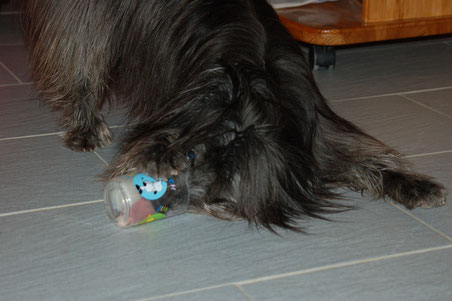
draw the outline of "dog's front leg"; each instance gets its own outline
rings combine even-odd
[[[113,139],[113,134],[104,120],[103,116],[99,113],[97,105],[99,100],[94,97],[91,92],[81,88],[81,91],[75,93],[69,96],[65,103],[63,110],[63,118],[61,119],[61,123],[67,130],[64,139],[66,146],[75,151],[94,151],[97,147],[102,147],[111,143]]]
[[[41,97],[56,111],[61,112],[60,124],[67,130],[64,140],[66,145],[74,151],[92,151],[96,148],[109,144],[112,140],[112,133],[98,111],[107,94],[110,77],[110,67],[112,58],[108,25],[98,16],[103,16],[103,6],[93,1],[28,0],[26,6],[26,12],[24,19],[30,52],[30,59],[34,81]],[[71,9],[72,5],[78,9]]]

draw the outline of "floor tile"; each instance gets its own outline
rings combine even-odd
[[[350,53],[337,51],[336,68],[332,70],[320,70],[315,72],[315,77],[320,87],[320,91],[328,98],[332,100],[384,94],[406,91],[426,89],[447,86],[452,86],[452,48],[444,43],[421,46],[415,46],[397,47],[375,51],[365,51],[357,53]]]
[[[38,100],[33,94],[31,85],[17,85],[19,86],[0,87],[0,99],[1,103],[0,118],[0,138],[7,138],[32,135],[44,134],[56,132],[62,131],[57,122],[57,116],[51,113],[50,109]]]
[[[52,113],[50,107],[42,101],[34,90],[34,86],[31,84],[20,85],[0,86],[0,99],[2,108],[0,111],[0,139],[3,138],[42,134],[65,131],[62,127],[58,125],[59,113]],[[112,126],[117,126],[123,123],[124,112],[116,108],[109,109],[107,105],[103,111],[106,118],[107,123]]]
[[[330,300],[366,301],[415,300],[423,301],[430,300],[452,300],[452,292],[451,288],[452,270],[450,266],[452,255],[452,248],[418,255],[412,255],[399,258],[380,261],[308,274],[243,286],[245,290],[254,300],[265,301],[276,300],[274,301]]]
[[[352,45],[347,45],[336,47],[344,54],[348,54],[360,52],[364,52],[368,53],[373,51],[392,50],[396,48],[400,48],[413,47],[411,48],[426,46],[434,44],[441,44],[448,43],[452,42],[452,34],[445,34],[443,35],[422,37],[397,40],[385,41],[377,42]]]
[[[37,99],[38,97],[36,93],[32,84],[23,84],[13,83],[15,84],[4,85],[0,85],[0,101],[2,102],[6,100],[20,100],[33,99]]]
[[[19,83],[18,82],[11,73],[7,70],[0,64],[0,85],[15,84]]]
[[[452,120],[429,110],[410,101],[398,96],[375,98],[341,102],[333,102],[332,107],[341,116],[353,122],[367,132],[383,142],[395,148],[402,153],[412,155],[447,150],[452,149],[452,141],[450,133],[444,129],[452,129]]]
[[[106,218],[103,203],[13,216],[0,217],[1,241],[0,282],[1,296],[8,296],[8,300],[60,300],[66,296],[73,300],[123,300],[125,295],[130,300],[159,296],[265,276],[296,271],[341,262],[379,256],[449,244],[450,242],[390,205],[382,202],[363,202],[358,210],[335,215],[336,223],[317,220],[308,222],[310,235],[281,232],[279,236],[263,230],[259,232],[250,230],[244,222],[225,222],[205,216],[186,214],[146,225],[124,230],[116,227]],[[75,198],[78,194],[70,189],[68,194]],[[74,179],[78,185],[81,179]]]
[[[106,105],[102,110],[101,112],[104,117],[106,121],[110,126],[114,126],[114,127],[123,125],[123,124],[127,123],[126,116],[126,110],[115,105],[110,106]]]
[[[25,83],[31,81],[31,75],[29,69],[27,55],[27,51],[24,45],[14,45],[12,46],[0,46],[0,61],[4,63],[21,81]]]
[[[103,184],[97,182],[96,176],[102,172],[105,166],[93,153],[75,153],[63,147],[59,138],[54,136],[36,138],[0,141],[0,179],[0,188],[1,192],[0,201],[0,213],[19,211],[51,206],[103,199]]]
[[[11,15],[0,14],[0,45],[23,45],[24,43],[22,26],[19,14],[9,14]],[[0,9],[3,13],[3,7],[1,7]]]
[[[450,89],[422,93],[410,94],[406,96],[425,105],[446,114],[452,118],[452,88]]]
[[[434,177],[448,189],[448,203],[443,207],[432,209],[416,209],[409,212],[445,234],[452,238],[452,153],[448,153],[442,154],[414,158],[410,158],[410,160],[413,164],[416,170]]]

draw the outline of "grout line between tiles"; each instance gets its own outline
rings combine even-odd
[[[0,138],[0,142],[3,141],[16,140],[32,138],[45,137],[50,136],[61,135],[65,133],[63,132],[54,132],[52,133],[40,134],[23,136],[11,137],[4,138]]]
[[[247,285],[262,282],[290,277],[318,272],[335,269],[357,265],[398,258],[406,256],[417,255],[437,251],[448,249],[452,249],[452,244],[441,246],[428,248],[411,251],[404,252],[388,255],[363,259],[355,260],[339,263],[306,269],[298,271],[279,274],[247,280],[235,283],[233,284],[242,285]]]
[[[15,86],[26,85],[30,85],[34,83],[32,82],[23,82],[21,83],[4,84],[0,84],[0,88]]]
[[[375,98],[384,97],[397,96],[422,93],[428,92],[432,92],[444,90],[452,89],[452,86],[444,86],[446,87],[442,87],[434,88],[417,90],[409,91],[398,92],[385,94],[358,97],[352,98],[334,99],[330,99],[329,102],[333,102],[335,103],[340,102],[344,102],[358,100],[362,100]]]
[[[241,281],[226,283],[202,288],[189,290],[142,299],[136,301],[146,301],[159,300],[172,297],[201,292],[231,286],[241,287],[247,285],[263,282],[286,278],[290,277],[336,269],[348,267],[361,264],[365,264],[380,261],[399,258],[406,256],[418,255],[443,250],[452,249],[452,244],[441,246],[416,250],[381,256],[357,260],[348,261],[340,263],[332,264],[291,272],[278,274]]]
[[[75,203],[63,205],[53,206],[27,210],[18,211],[5,213],[0,213],[0,218],[3,217],[13,216],[18,215],[32,213],[47,211],[66,208],[82,206],[100,203],[105,201],[103,200],[94,200],[96,201],[91,201]]]
[[[411,158],[427,156],[436,155],[451,153],[452,153],[452,150],[446,150],[446,151],[430,152],[432,153],[417,154],[404,156],[404,158]]]
[[[329,102],[342,102],[358,100],[362,100],[382,97],[397,96],[415,94],[423,93],[428,92],[432,92],[452,89],[452,86],[447,86],[443,87],[440,87],[427,89],[399,92],[385,94],[381,94],[368,96],[357,97],[353,98],[333,99],[329,99]],[[0,88],[5,87],[23,85],[30,85],[34,83],[32,82],[24,82],[22,83],[4,84],[0,84]]]
[[[102,157],[96,152],[98,151],[94,151],[94,153],[106,166],[110,166],[110,164]]]
[[[421,219],[417,217],[411,213],[397,205],[392,202],[387,202],[391,205],[409,216],[414,219],[421,224],[428,228],[432,231],[446,239],[452,242],[452,238],[442,232],[434,227],[430,225]]]
[[[237,284],[234,286],[241,291],[248,299],[248,300],[253,301],[255,301],[246,291],[243,287]]]
[[[452,116],[449,115],[445,113],[433,108],[418,101],[414,99],[409,97],[406,95],[401,94],[400,96],[409,101],[414,103],[415,104],[427,109],[443,116],[447,118],[452,119]]]
[[[0,138],[0,142],[3,141],[16,140],[32,138],[46,137],[47,136],[62,135],[65,133],[63,132],[54,132],[52,133],[38,134],[34,135],[20,136],[12,137]],[[451,153],[452,153],[452,150],[446,150],[442,151],[426,153],[416,154],[404,156],[404,158],[411,158],[427,156],[444,154]],[[101,157],[96,151],[95,153],[99,158],[101,160],[108,166],[109,164],[106,160]],[[124,127],[124,125],[119,125],[115,126],[110,126],[111,129],[120,128]]]
[[[32,138],[36,138],[50,136],[58,135],[62,135],[66,132],[55,132],[51,133],[37,134],[33,135],[19,136],[12,137],[0,138],[0,143],[1,141],[16,140]],[[117,125],[115,126],[110,126],[110,130],[111,129],[121,128],[125,126],[123,125]]]
[[[165,299],[171,297],[175,297],[189,294],[201,292],[210,290],[219,289],[217,288],[232,287],[236,285],[233,283],[226,283],[218,285],[217,285],[201,288],[189,290],[163,295],[147,298],[135,300],[138,301],[149,301]]]
[[[24,84],[24,81],[23,83],[21,79],[20,81],[20,78],[15,75],[4,63],[0,62],[0,66],[1,66],[17,81],[18,81],[19,84]]]

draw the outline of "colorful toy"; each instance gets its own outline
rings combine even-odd
[[[189,202],[188,191],[186,180],[180,177],[173,177],[165,181],[155,178],[144,173],[135,173],[114,178],[106,185],[104,197],[107,216],[119,227],[124,228],[140,225],[172,216],[181,214],[185,212]]]

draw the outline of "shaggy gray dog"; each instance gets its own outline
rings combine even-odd
[[[396,151],[368,135],[332,111],[319,91],[299,46],[282,25],[272,7],[264,0],[28,0],[25,4],[26,15],[25,19],[34,79],[41,96],[56,111],[61,112],[61,125],[66,128],[65,145],[76,151],[91,151],[112,142],[112,134],[99,111],[105,102],[115,98],[128,109],[131,131],[124,140],[119,155],[104,174],[105,180],[138,169],[163,177],[179,174],[189,175],[191,209],[225,219],[242,218],[253,224],[273,229],[279,227],[301,231],[296,219],[305,216],[323,218],[325,213],[348,209],[333,200],[339,197],[334,191],[338,186],[365,192],[373,198],[389,198],[409,208],[442,206],[445,202],[446,191],[443,186],[427,176],[418,174],[411,170]]]

